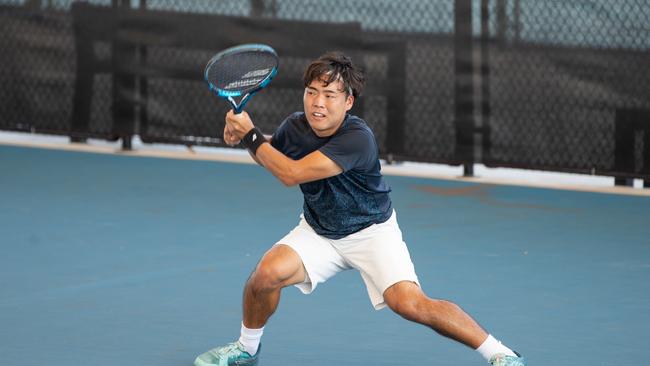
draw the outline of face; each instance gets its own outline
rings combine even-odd
[[[305,114],[310,126],[317,136],[321,137],[325,137],[333,135],[341,125],[345,117],[346,112],[352,108],[354,100],[353,96],[347,94],[344,90],[344,83],[340,80],[327,84],[319,79],[314,79],[305,89],[303,100]]]

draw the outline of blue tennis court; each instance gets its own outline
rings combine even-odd
[[[95,366],[191,365],[197,355],[212,347],[235,340],[239,333],[242,289],[248,275],[266,249],[295,225],[303,203],[299,188],[285,188],[266,171],[254,165],[99,154],[5,146],[0,146],[0,359],[4,365]],[[582,365],[641,364],[648,358],[647,335],[650,318],[650,197],[580,192],[389,176],[393,201],[423,287],[430,296],[454,300],[494,335],[526,356],[531,365]],[[388,310],[373,311],[358,273],[345,272],[306,297],[294,288],[285,288],[279,309],[265,329],[261,366],[308,365],[484,365],[479,355],[418,325],[403,320]]]

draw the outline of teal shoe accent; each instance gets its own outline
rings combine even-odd
[[[510,356],[503,354],[497,354],[492,357],[489,361],[490,365],[495,366],[526,366],[526,362],[524,358],[517,354],[517,356]]]
[[[212,349],[198,356],[194,362],[194,366],[252,366],[257,365],[259,356],[261,349],[261,344],[256,354],[252,356],[246,351],[241,343],[238,341],[224,346]]]

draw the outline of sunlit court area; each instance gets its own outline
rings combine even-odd
[[[115,366],[460,365],[643,365],[649,357],[647,330],[650,325],[650,6],[646,0],[573,2],[508,0],[399,1],[344,0],[324,1],[252,0],[239,1],[121,0],[72,1],[0,0],[0,287],[0,365]],[[331,278],[317,265],[327,259],[305,249],[323,243],[340,259]],[[381,249],[349,254],[362,236]],[[402,239],[418,280],[402,267],[401,257]],[[330,68],[311,78],[306,75],[326,55]],[[375,259],[384,250],[397,260],[385,262]],[[491,335],[472,347],[474,335]],[[477,331],[456,309],[476,321]]]

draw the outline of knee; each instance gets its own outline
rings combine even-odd
[[[417,302],[413,299],[409,298],[400,298],[387,303],[390,309],[402,317],[410,320],[415,318],[418,312],[418,306]]]
[[[247,282],[247,291],[258,292],[272,292],[280,289],[284,287],[304,281],[306,275],[302,261],[298,254],[294,250],[287,246],[283,245],[278,245],[269,250],[262,258]]]
[[[388,288],[384,293],[384,300],[387,306],[393,311],[406,319],[413,320],[417,319],[418,315],[426,305],[423,303],[430,299],[428,299],[417,285],[410,282],[404,281],[396,284]]]
[[[268,292],[276,290],[282,287],[282,283],[283,279],[280,271],[273,266],[262,262],[258,266],[251,275],[246,285],[254,292]]]

